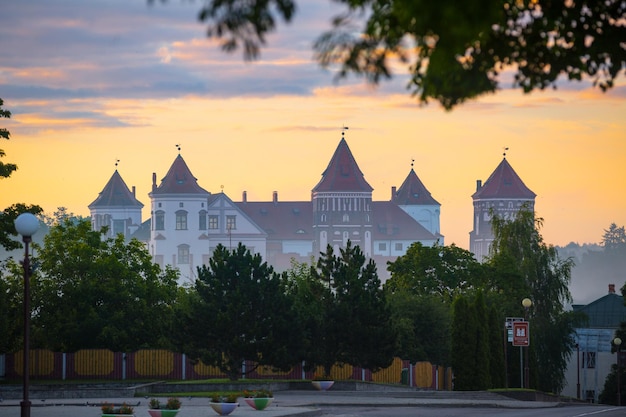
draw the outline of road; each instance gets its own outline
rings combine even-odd
[[[572,406],[532,409],[506,409],[495,407],[426,407],[391,407],[387,408],[373,407],[349,407],[321,406],[323,416],[342,417],[417,417],[488,417],[492,416],[505,417],[607,417],[626,416],[626,407],[603,406],[593,405],[578,405]]]

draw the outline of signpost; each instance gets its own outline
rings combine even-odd
[[[529,345],[529,322],[525,321],[518,321],[513,323],[513,341],[512,339],[513,346],[528,347]]]

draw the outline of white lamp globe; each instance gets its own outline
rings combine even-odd
[[[622,342],[621,338],[617,337],[613,340],[613,342],[616,346],[620,346],[622,343]]]
[[[31,213],[21,213],[15,220],[14,224],[17,232],[24,237],[30,237],[36,233],[39,228],[39,221],[36,216]]]

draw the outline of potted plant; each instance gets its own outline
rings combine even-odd
[[[334,380],[329,376],[325,377],[320,377],[322,378],[317,377],[312,381],[312,385],[318,390],[322,391],[326,391],[331,388],[334,383]]]
[[[134,408],[130,406],[125,403],[118,407],[113,404],[106,402],[102,404],[101,409],[102,413],[102,417],[110,417],[122,415],[127,417],[129,415],[133,415]]]
[[[215,394],[211,397],[211,401],[209,404],[214,411],[218,414],[223,416],[231,414],[239,405],[237,401],[239,395],[236,393],[232,393],[227,395]]]
[[[149,409],[148,411],[151,417],[175,417],[179,410],[181,406],[181,401],[177,398],[172,397],[168,399],[165,405],[162,405],[158,399],[152,398],[149,403]]]
[[[263,410],[269,406],[274,400],[273,395],[271,391],[266,389],[261,389],[257,390],[253,390],[249,391],[244,389],[244,399],[246,403],[256,410]]]

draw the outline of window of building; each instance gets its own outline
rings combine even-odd
[[[219,217],[216,215],[209,215],[208,218],[209,221],[208,226],[209,229],[218,229],[219,227],[219,220],[218,222]]]
[[[386,251],[386,243],[379,243],[378,246],[379,251]]]
[[[403,250],[403,246],[402,243],[395,243],[395,251],[401,251]]]
[[[582,368],[593,369],[595,369],[596,365],[596,352],[583,352],[583,356],[582,354],[583,359]]]
[[[226,226],[227,230],[235,230],[236,228],[236,216],[234,215],[230,215],[226,216]]]
[[[180,210],[176,212],[176,230],[187,230],[187,212],[183,210]]]
[[[322,214],[320,220],[322,222],[326,222],[326,214]]]
[[[113,223],[113,235],[115,236],[119,234],[125,234],[125,221],[123,220],[114,220]]]
[[[165,216],[165,212],[160,210],[155,212],[154,219],[154,230],[164,230]]]
[[[190,259],[189,252],[189,245],[183,244],[178,246],[178,263],[181,264],[189,264],[189,257]]]
[[[199,230],[206,230],[207,228],[207,213],[205,210],[201,210],[199,213]]]
[[[180,208],[184,207],[184,203],[183,202],[179,202],[179,206]]]
[[[349,216],[349,214],[343,214],[343,222],[348,222],[350,221]]]

